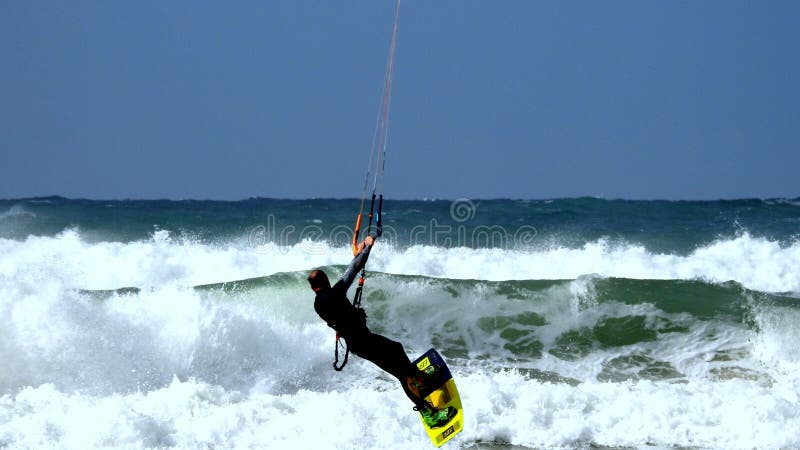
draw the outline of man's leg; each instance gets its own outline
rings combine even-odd
[[[402,344],[377,334],[372,333],[359,337],[350,347],[351,351],[358,356],[368,360],[375,364],[383,370],[397,378],[407,396],[416,406],[421,407],[425,406],[426,402],[417,395],[411,391],[408,385],[408,378],[416,373],[416,369],[412,364],[407,355]]]
[[[409,360],[402,345],[380,335],[369,333],[354,340],[350,348],[353,353],[372,362],[398,379],[404,392],[415,405],[414,409],[420,412],[423,421],[430,427],[437,427],[442,426],[452,419],[458,411],[452,405],[444,409],[437,409],[423,399],[416,393],[412,392],[409,385],[410,377],[416,374],[417,370]]]

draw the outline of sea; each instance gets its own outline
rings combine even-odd
[[[442,448],[463,449],[800,449],[800,199],[697,201],[640,201],[593,198],[387,200],[383,204],[383,235],[373,249],[367,268],[363,301],[371,330],[401,342],[412,359],[434,346],[445,357],[458,386],[464,407],[465,429]],[[0,200],[0,449],[434,449],[397,381],[354,355],[341,373],[333,370],[335,333],[316,316],[306,276],[315,267],[338,278],[351,259],[350,245],[359,199],[135,200],[89,200],[48,197]]]

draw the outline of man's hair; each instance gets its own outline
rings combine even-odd
[[[330,282],[327,276],[321,269],[316,269],[311,271],[307,279],[310,284],[312,289],[316,290],[318,288],[330,288]]]

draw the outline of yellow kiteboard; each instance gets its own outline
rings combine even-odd
[[[463,430],[463,409],[456,385],[448,368],[443,359],[435,349],[432,348],[414,361],[420,372],[416,379],[421,381],[421,386],[416,386],[420,396],[437,409],[442,410],[452,407],[457,411],[447,422],[431,428],[421,419],[427,433],[433,444],[439,447]]]

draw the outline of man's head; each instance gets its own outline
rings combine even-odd
[[[331,288],[329,279],[325,273],[322,270],[316,269],[311,271],[307,279],[311,287],[314,292],[319,292],[327,290]]]

